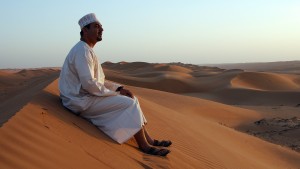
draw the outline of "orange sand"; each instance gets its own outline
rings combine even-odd
[[[0,168],[129,168],[133,169],[138,168],[197,168],[201,169],[214,168],[218,169],[233,168],[253,169],[300,168],[300,154],[288,148],[271,143],[233,129],[260,119],[265,115],[260,112],[223,104],[208,100],[155,90],[141,87],[154,87],[160,84],[157,88],[167,89],[178,93],[206,91],[208,93],[217,89],[245,88],[245,90],[260,89],[267,90],[263,84],[249,87],[249,83],[253,83],[257,81],[246,78],[240,70],[226,71],[215,68],[203,68],[197,72],[194,67],[179,67],[182,65],[152,65],[145,63],[138,63],[136,67],[128,66],[128,63],[121,63],[122,68],[111,64],[114,68],[106,69],[107,75],[111,80],[116,79],[123,83],[140,86],[136,87],[126,85],[139,99],[143,110],[148,121],[147,127],[153,137],[159,139],[170,139],[174,142],[170,148],[171,152],[166,158],[147,155],[139,151],[134,140],[130,140],[125,144],[119,145],[87,121],[71,113],[61,106],[57,84],[58,80],[54,81],[44,89],[40,90],[40,86],[30,78],[26,79],[31,83],[31,93],[36,93],[24,107],[16,112],[0,129]],[[8,111],[20,103],[16,99],[5,104]],[[298,90],[299,81],[295,80],[292,88],[284,86],[286,90]],[[278,74],[279,80],[289,80],[293,78],[298,78]],[[20,90],[18,94],[26,97],[26,90]],[[23,72],[24,77],[29,77],[31,72]],[[202,77],[202,82],[194,81],[198,77]],[[12,96],[16,97],[16,92],[7,93]],[[50,78],[45,76],[43,83]],[[206,87],[209,82],[216,82]],[[48,70],[40,70],[39,73]],[[58,76],[57,72],[53,77]]]

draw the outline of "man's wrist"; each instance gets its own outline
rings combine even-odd
[[[116,93],[117,92],[121,91],[124,87],[125,86],[120,86],[116,89]]]

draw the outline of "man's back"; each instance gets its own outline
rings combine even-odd
[[[79,41],[70,51],[65,60],[60,74],[59,85],[60,94],[63,102],[64,106],[70,109],[75,112],[79,112],[85,110],[89,105],[90,100],[88,96],[90,95],[89,93],[82,89],[82,83],[79,76],[79,73],[83,72],[85,69],[79,72],[80,68],[80,67],[84,66],[85,62],[86,58],[83,58],[87,55],[85,54],[91,52],[88,45],[84,42],[83,41]],[[82,74],[89,74],[89,72],[86,72]],[[88,60],[96,62],[91,59]],[[93,63],[96,64],[98,63]]]

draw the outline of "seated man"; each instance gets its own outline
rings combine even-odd
[[[167,147],[171,145],[172,141],[159,141],[151,138],[145,128],[147,122],[139,105],[137,98],[128,90],[118,84],[112,82],[106,81],[104,73],[96,55],[92,49],[97,42],[102,40],[102,34],[103,30],[102,26],[94,14],[92,13],[86,15],[79,20],[81,39],[71,50],[67,56],[63,65],[60,75],[59,83],[60,95],[63,105],[74,113],[79,115],[87,119],[114,140],[121,144],[133,137],[136,139],[139,147],[144,153],[161,156],[166,156],[170,151],[164,148],[158,148],[153,146],[160,146]]]

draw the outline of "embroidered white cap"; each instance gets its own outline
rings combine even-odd
[[[96,17],[97,16],[93,13],[89,13],[91,14],[88,14],[82,17],[78,22],[78,25],[79,23],[81,29],[85,26],[91,23],[96,22],[100,23]]]

